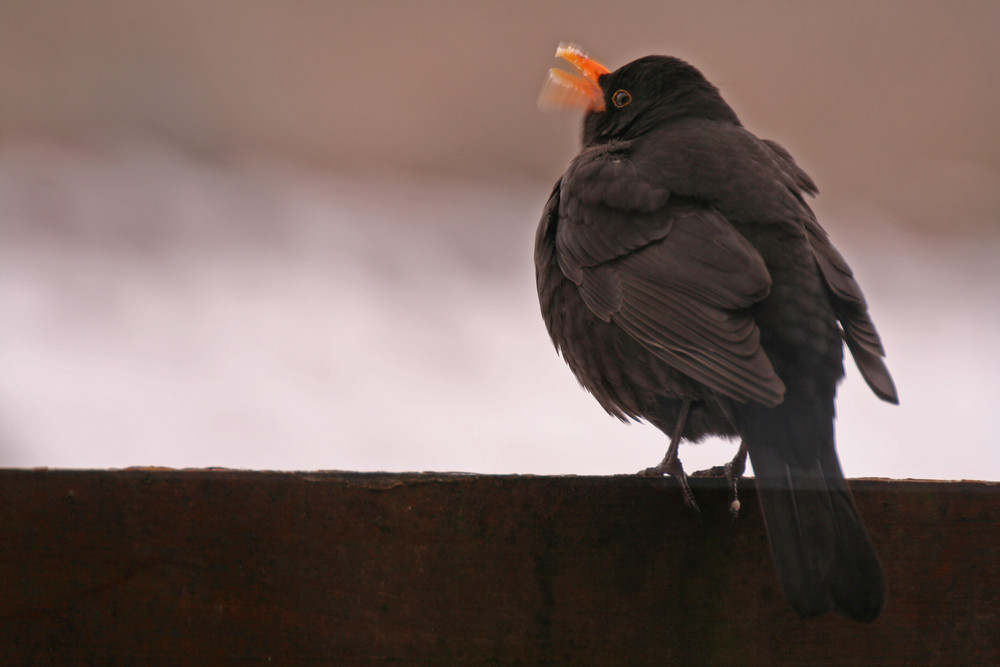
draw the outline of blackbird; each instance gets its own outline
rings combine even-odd
[[[874,621],[883,607],[885,589],[881,565],[859,517],[834,448],[835,387],[843,375],[844,341],[868,385],[881,399],[897,404],[897,392],[883,360],[884,351],[853,273],[804,199],[818,193],[815,184],[784,148],[747,131],[717,89],[694,67],[674,57],[648,55],[611,72],[573,46],[563,45],[555,54],[572,64],[579,74],[553,68],[539,100],[542,107],[583,107],[583,148],[554,187],[542,215],[535,241],[536,278],[542,314],[552,341],[582,385],[616,418],[649,421],[671,438],[665,458],[645,474],[670,474],[679,481],[687,505],[697,508],[676,450],[681,440],[696,441],[708,434],[741,438],[737,456],[724,469],[732,486],[734,512],[738,511],[736,484],[749,453],[780,585],[789,604],[801,616],[810,617],[832,610],[859,621]]]

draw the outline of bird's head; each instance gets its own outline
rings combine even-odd
[[[718,91],[696,68],[677,58],[666,56],[647,56],[627,64],[613,72],[586,55],[575,45],[560,45],[555,55],[575,66],[578,75],[556,68],[552,68],[539,96],[538,105],[544,109],[576,108],[586,110],[583,141],[585,145],[632,138],[676,119],[694,117],[740,124],[735,113],[722,98]]]

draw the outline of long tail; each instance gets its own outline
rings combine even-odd
[[[860,622],[872,622],[881,612],[885,596],[885,586],[880,563],[858,514],[837,457],[834,445],[832,400],[826,405],[789,395],[783,403],[774,408],[745,403],[738,409],[750,455],[778,578],[787,601],[800,616],[809,617],[833,610]]]

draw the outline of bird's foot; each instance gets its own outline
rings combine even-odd
[[[677,481],[681,488],[683,501],[686,506],[697,514],[700,514],[700,509],[695,501],[693,493],[690,488],[687,477],[679,459],[675,457],[671,458],[667,457],[661,463],[656,466],[645,469],[636,473],[640,476],[651,477],[659,477],[665,475],[669,475]]]
[[[658,465],[639,472],[640,476],[660,477],[667,473],[676,480],[681,488],[684,504],[700,516],[700,510],[695,500],[682,465],[678,455],[678,449],[682,436],[687,417],[691,406],[692,399],[684,399],[677,420],[672,432],[670,444],[664,457]]]
[[[741,505],[738,496],[738,483],[745,471],[746,465],[746,448],[741,446],[734,459],[723,466],[717,466],[692,473],[691,477],[725,477],[728,483],[731,499],[729,510],[734,520],[738,518]]]
[[[739,480],[742,476],[745,466],[741,466],[738,468],[731,462],[724,465],[724,473],[730,488],[731,496],[731,501],[729,506],[729,510],[733,520],[738,519],[741,506],[738,496],[738,484]]]
[[[732,499],[730,505],[730,512],[734,521],[738,518],[740,509],[740,502],[738,498],[738,482],[745,472],[748,449],[745,441],[742,441],[738,451],[732,460],[724,466],[724,472],[730,487]]]
[[[709,478],[718,478],[725,477],[729,486],[731,501],[729,505],[729,510],[734,520],[738,518],[741,505],[738,496],[738,482],[742,475],[742,470],[737,471],[732,461],[722,466],[715,466],[709,469],[697,471],[691,474],[690,477]]]

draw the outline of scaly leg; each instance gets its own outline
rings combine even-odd
[[[738,483],[745,470],[748,451],[744,440],[741,444],[734,458],[723,466],[715,466],[709,469],[698,471],[690,475],[694,477],[720,477],[725,476],[729,485],[731,494],[730,511],[734,519],[738,518],[740,507],[740,503],[738,499]]]
[[[745,472],[748,453],[746,441],[741,439],[741,444],[734,458],[723,466],[718,466],[705,470],[693,473],[692,477],[716,477],[725,476],[729,485],[731,493],[730,512],[734,520],[738,518],[740,507],[738,496],[738,482]],[[732,416],[724,403],[719,405],[736,431],[736,428]]]
[[[658,465],[639,472],[640,476],[661,476],[667,473],[679,482],[685,505],[696,512],[700,512],[689,485],[681,462],[678,456],[678,449],[683,431],[690,408],[691,400],[686,398],[681,407],[680,413],[671,436],[671,442],[663,459]]]
[[[738,518],[740,509],[740,503],[738,497],[738,482],[745,472],[748,451],[745,439],[741,440],[741,444],[733,460],[728,463],[724,466],[725,475],[730,487],[732,498],[730,505],[730,512],[734,520]]]

